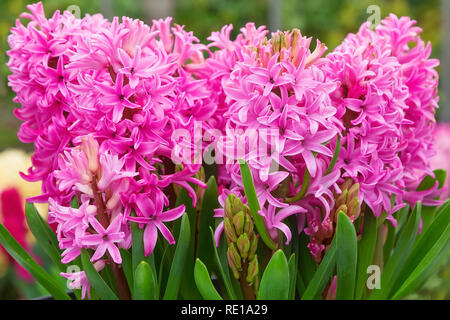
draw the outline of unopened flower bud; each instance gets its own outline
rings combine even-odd
[[[251,260],[255,256],[258,246],[258,236],[256,235],[252,235],[254,236],[250,237],[251,242],[249,252],[248,258]]]
[[[347,190],[351,187],[353,180],[351,179],[346,179],[342,185],[341,188],[341,190]]]
[[[359,183],[354,183],[348,191],[348,199],[351,200],[358,197],[359,193]]]
[[[347,214],[348,210],[347,206],[344,204],[340,205],[336,210],[336,213],[338,213],[342,211],[343,212],[346,214]]]
[[[237,237],[236,232],[233,225],[228,217],[225,217],[224,220],[224,231],[228,240],[232,242],[236,242],[237,241]]]
[[[249,283],[253,283],[257,277],[259,272],[259,266],[257,257],[256,254],[250,263],[249,262],[247,273],[246,281]]]
[[[348,216],[353,218],[354,219],[358,218],[360,211],[360,206],[359,199],[356,197],[355,197],[349,202],[348,207]]]
[[[254,228],[253,220],[249,214],[246,214],[245,217],[244,229],[244,233],[249,234],[251,234],[253,232]]]
[[[240,255],[242,259],[246,259],[248,256],[249,251],[251,243],[247,235],[248,234],[243,233],[245,234],[240,235],[236,243],[240,253]]]
[[[243,211],[240,211],[233,216],[232,220],[236,231],[236,235],[238,235],[242,234],[244,230],[245,216]]]
[[[227,256],[230,266],[234,266],[238,271],[241,270],[242,267],[241,258],[234,244],[235,243],[230,243],[227,250]]]
[[[230,258],[230,256],[227,250],[227,256],[228,264],[232,271],[234,277],[238,280],[240,276],[239,272],[233,262]]]
[[[346,203],[347,201],[348,190],[347,189],[343,189],[341,194],[340,194],[336,200],[335,207],[338,207]]]
[[[243,204],[241,200],[234,194],[231,193],[227,198],[226,200],[225,207],[225,215],[231,218],[232,217],[237,213],[243,210]]]
[[[93,138],[92,134],[88,135],[81,138],[82,142],[82,149],[86,156],[88,161],[88,167],[91,172],[92,173],[96,173],[99,168],[99,163],[98,152],[99,146],[97,141]]]

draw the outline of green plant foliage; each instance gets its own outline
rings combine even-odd
[[[257,299],[260,300],[287,300],[289,296],[289,288],[290,284],[289,277],[289,269],[287,260],[282,250],[277,250],[273,255],[263,274],[258,292]]]

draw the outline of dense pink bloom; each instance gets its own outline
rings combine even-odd
[[[71,289],[80,289],[81,287],[82,293],[82,299],[85,299],[87,295],[89,299],[90,297],[90,283],[86,276],[85,271],[78,271],[76,272],[69,272],[65,273],[61,272],[60,275],[71,281],[69,285]],[[103,260],[99,260],[93,264],[98,273],[99,272],[104,268],[106,264]]]
[[[206,184],[198,179],[205,152],[214,149],[218,172],[220,208],[215,210],[214,217],[223,218],[226,198],[232,192],[246,203],[238,159],[246,159],[251,172],[263,218],[270,235],[275,241],[284,235],[289,244],[293,235],[286,218],[292,216],[297,219],[299,233],[303,231],[310,237],[309,249],[318,263],[335,231],[335,205],[345,181],[358,186],[356,209],[368,207],[377,217],[384,213],[395,223],[392,214],[408,203],[412,205],[419,201],[426,205],[438,205],[441,191],[437,185],[428,190],[417,191],[418,184],[430,171],[430,160],[434,155],[433,134],[437,104],[438,60],[430,59],[431,47],[419,38],[420,29],[408,18],[391,15],[372,31],[365,22],[356,34],[351,34],[332,52],[325,56],[326,46],[320,40],[311,50],[311,38],[303,36],[299,30],[272,33],[251,23],[245,25],[234,40],[229,37],[233,27],[228,25],[210,35],[206,46],[182,26],[171,24],[172,18],[154,20],[151,25],[125,17],[108,21],[99,14],[78,19],[68,12],[58,12],[46,19],[41,2],[27,7],[31,11],[20,16],[29,20],[26,26],[18,20],[9,37],[9,85],[16,94],[14,101],[22,106],[14,112],[22,122],[18,136],[22,142],[35,144],[32,166],[23,177],[30,181],[42,180],[42,195],[31,200],[50,203],[49,224],[54,222],[64,264],[74,261],[84,248],[93,252],[91,259],[100,270],[107,263],[122,263],[119,248],[131,248],[131,226],[134,222],[142,229],[145,255],[152,254],[160,232],[170,245],[176,242],[166,223],[180,218],[186,210],[184,205],[176,206],[176,193],[180,187],[186,189],[195,208]],[[83,288],[83,295],[89,292],[89,282],[82,271],[74,275],[62,274]],[[218,245],[224,224],[220,221],[214,236]],[[79,208],[71,208],[71,200],[78,200]]]
[[[25,25],[18,19],[8,39],[10,45],[8,65],[12,73],[9,77],[9,84],[16,95],[14,101],[22,106],[16,110],[16,116],[23,121],[18,137],[25,143],[34,143],[35,151],[32,157],[32,166],[23,177],[31,181],[42,180],[42,195],[32,201],[50,202],[49,223],[55,224],[64,264],[78,258],[82,249],[93,249],[92,261],[102,261],[107,251],[114,263],[121,264],[120,248],[128,249],[131,245],[131,223],[138,221],[141,227],[145,227],[144,236],[145,255],[151,254],[155,246],[158,229],[171,245],[176,241],[163,222],[177,220],[184,212],[184,206],[175,207],[175,199],[167,197],[174,184],[187,188],[195,206],[197,200],[193,185],[204,188],[206,184],[193,177],[202,165],[182,160],[179,166],[171,165],[171,153],[179,142],[175,139],[175,130],[185,130],[186,142],[195,145],[194,121],[206,121],[215,112],[216,104],[211,101],[206,79],[197,79],[191,71],[204,62],[203,52],[205,48],[194,35],[178,25],[171,26],[171,18],[155,21],[149,26],[140,21],[124,17],[108,21],[100,15],[88,16],[78,20],[69,12],[56,11],[51,18],[46,18],[41,2],[27,6],[30,12],[20,16],[30,21]],[[70,202],[75,197],[81,205],[71,209]],[[190,156],[199,151],[193,149]]]
[[[229,39],[231,26],[224,27],[220,33],[215,33],[210,37],[211,45],[220,48],[206,61],[205,68],[209,70],[211,84],[216,87],[218,110],[224,110],[223,117],[225,121],[223,129],[224,135],[218,139],[215,153],[225,157],[225,170],[219,171],[231,177],[230,189],[242,186],[237,158],[243,158],[248,162],[252,173],[256,191],[268,229],[276,236],[276,229],[282,230],[290,242],[290,232],[282,221],[287,214],[296,214],[300,221],[303,221],[304,210],[297,206],[288,207],[283,199],[295,196],[299,191],[306,169],[314,181],[324,177],[317,174],[325,171],[333,156],[333,152],[327,144],[338,134],[338,122],[329,94],[336,88],[336,84],[326,79],[320,68],[321,61],[320,57],[327,48],[319,41],[313,53],[309,49],[311,38],[303,37],[299,30],[273,33],[271,39],[266,38],[267,31],[263,27],[257,28],[249,22],[234,41]],[[333,178],[328,186],[333,185],[339,177],[334,170],[326,179]],[[225,70],[218,65],[227,66]]]
[[[429,160],[433,154],[432,145],[432,132],[435,124],[434,111],[437,106],[437,73],[434,68],[439,62],[434,59],[429,59],[431,45],[425,46],[418,34],[421,30],[414,26],[415,22],[406,17],[398,18],[394,15],[389,15],[373,32],[367,23],[362,25],[358,33],[348,35],[342,44],[326,57],[328,61],[324,67],[328,77],[339,82],[340,86],[331,96],[345,133],[342,139],[342,148],[337,166],[343,170],[342,178],[350,177],[356,182],[360,183],[361,198],[378,217],[384,210],[390,215],[401,207],[404,200],[413,204],[419,200],[427,204],[427,199],[423,193],[415,192],[418,184],[426,174],[430,173]],[[391,207],[391,200],[395,195],[395,204]]]
[[[80,240],[80,243],[84,246],[93,246],[96,248],[94,253],[90,261],[95,261],[102,257],[106,251],[110,254],[114,262],[121,265],[122,259],[119,250],[115,244],[122,241],[125,237],[125,233],[120,231],[122,221],[122,217],[118,214],[111,223],[106,230],[98,221],[97,219],[91,216],[89,219],[89,223],[92,227],[97,233],[83,236]]]
[[[446,191],[442,194],[442,198],[445,199],[450,197],[450,178],[449,174],[450,170],[450,124],[446,123],[440,123],[435,127],[434,138],[434,142],[436,154],[431,160],[431,169],[444,169],[447,173],[447,178],[445,182],[445,187]]]

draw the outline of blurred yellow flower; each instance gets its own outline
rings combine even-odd
[[[19,172],[25,172],[31,165],[30,155],[21,150],[13,149],[8,149],[0,153],[0,195],[4,191],[13,189],[17,190],[21,198],[23,209],[25,205],[26,198],[39,195],[41,194],[41,182],[27,182],[20,176]],[[8,259],[0,250],[0,276],[5,273],[8,263]],[[48,204],[35,204],[37,209],[42,216],[46,218],[48,210]],[[33,243],[34,239],[30,231],[26,233],[26,243]],[[2,205],[0,202],[0,222],[3,222],[3,218],[6,213],[1,212]],[[23,223],[26,227],[26,222]]]
[[[8,149],[0,153],[0,191],[9,188],[17,188],[22,197],[24,207],[25,205],[25,199],[29,197],[36,196],[41,194],[41,182],[30,182],[26,181],[20,176],[19,172],[26,172],[31,165],[30,155],[21,150],[15,149]],[[43,217],[47,217],[47,212],[48,204],[35,204],[39,212]]]

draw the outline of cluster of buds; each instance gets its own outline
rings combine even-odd
[[[273,54],[280,53],[280,61],[287,60],[292,62],[297,68],[303,63],[305,68],[315,62],[327,49],[325,45],[318,40],[316,48],[312,54],[308,55],[305,60],[305,55],[312,39],[303,37],[300,30],[296,28],[289,31],[279,31],[273,34],[270,42],[272,48]]]
[[[341,192],[340,194],[334,193],[334,206],[331,210],[329,215],[324,217],[321,213],[320,208],[317,207],[307,213],[308,226],[304,232],[312,238],[308,246],[316,262],[320,263],[324,255],[328,249],[334,236],[336,229],[338,213],[341,211],[345,213],[353,222],[360,216],[359,186],[359,183],[355,183],[352,179],[346,179],[340,186]]]
[[[334,210],[332,210],[331,214],[335,223],[337,223],[337,216],[340,211],[344,212],[353,222],[359,217],[360,213],[360,202],[358,197],[359,193],[359,183],[354,183],[352,179],[347,179],[341,186],[342,194],[335,194],[335,203]]]
[[[258,237],[255,233],[254,228],[254,224],[249,207],[243,203],[236,195],[230,194],[226,200],[225,208],[224,229],[228,244],[227,256],[229,265],[235,278],[240,281],[241,286],[249,287],[253,287],[253,290],[257,290],[258,284],[258,274],[259,266],[256,252],[258,244]]]

